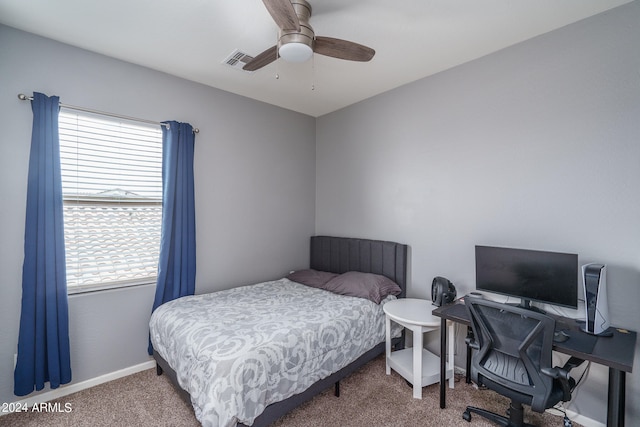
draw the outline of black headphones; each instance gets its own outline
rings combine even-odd
[[[435,306],[439,306],[453,302],[455,299],[457,294],[456,289],[452,282],[447,279],[443,277],[438,276],[433,279],[432,284],[432,301]]]

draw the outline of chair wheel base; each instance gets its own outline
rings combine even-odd
[[[506,417],[478,407],[468,406],[463,414],[463,418],[470,423],[472,413],[482,417],[499,426],[506,427],[536,427],[523,422],[523,416],[522,407],[512,406],[510,412],[514,413],[515,417]]]

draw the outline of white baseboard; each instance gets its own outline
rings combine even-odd
[[[63,397],[89,388],[152,368],[156,367],[154,359],[149,361],[136,365],[106,374],[84,381],[61,386],[59,388],[24,399],[14,402],[31,407],[35,404],[43,403]],[[0,412],[0,416],[5,415],[7,412]]]
[[[566,411],[568,417],[573,421],[582,425],[585,427],[606,427],[606,424],[599,422],[581,415],[571,410]]]

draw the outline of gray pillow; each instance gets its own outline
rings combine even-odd
[[[312,287],[319,288],[323,288],[326,283],[338,275],[339,274],[309,269],[301,270],[295,271],[289,274],[286,278],[293,281]]]
[[[335,277],[325,284],[323,289],[339,294],[363,298],[368,299],[378,304],[389,295],[397,295],[401,293],[401,288],[393,281],[385,276],[369,273],[350,271]]]

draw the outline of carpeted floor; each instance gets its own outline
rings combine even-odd
[[[508,407],[508,400],[490,390],[478,390],[462,381],[457,381],[454,390],[447,389],[447,409],[439,409],[439,388],[437,384],[423,388],[423,400],[413,399],[410,386],[397,373],[386,376],[384,356],[380,356],[341,382],[341,398],[335,398],[332,388],[274,422],[273,427],[369,426],[440,427],[457,426],[488,427],[493,425],[475,415],[470,423],[463,421],[462,414],[467,404],[471,404],[501,413]],[[51,409],[62,411],[58,413],[44,412],[16,413],[0,417],[0,426],[23,427],[102,427],[145,427],[149,426],[196,427],[200,425],[194,416],[192,408],[180,398],[166,376],[157,376],[152,369],[70,395],[52,403]],[[540,426],[563,426],[562,417],[548,413],[543,414],[533,413],[527,407],[525,420]]]

